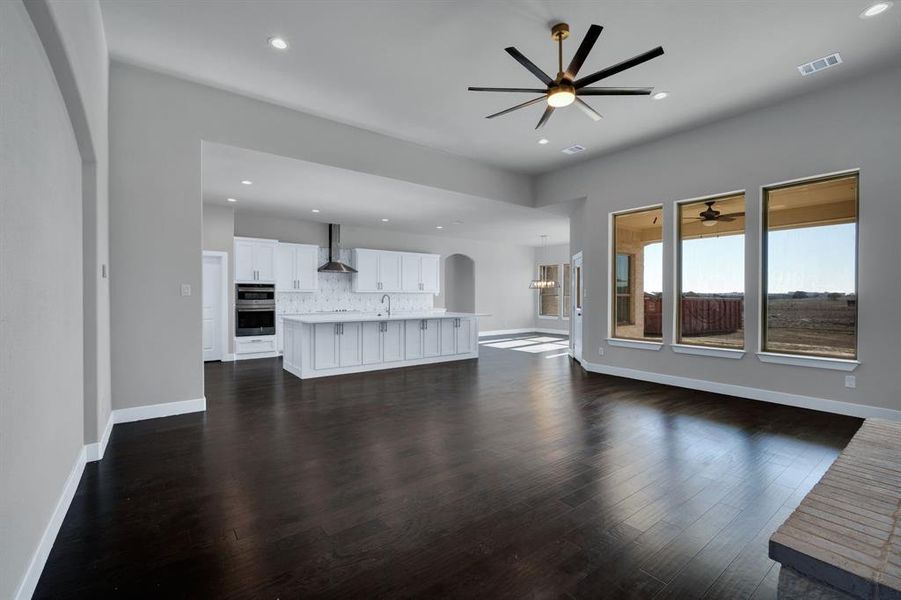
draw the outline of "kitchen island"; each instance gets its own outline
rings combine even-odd
[[[283,369],[302,379],[478,358],[478,317],[485,315],[471,313],[428,312],[388,314],[348,313],[314,314],[283,317]]]

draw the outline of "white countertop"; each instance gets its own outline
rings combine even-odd
[[[376,321],[421,319],[433,319],[466,318],[490,316],[484,313],[463,313],[437,311],[433,312],[415,312],[397,313],[389,315],[380,313],[366,313],[352,312],[319,314],[279,315],[286,321],[311,324],[322,323],[336,323]]]

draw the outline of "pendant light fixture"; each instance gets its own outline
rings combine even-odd
[[[539,278],[531,281],[529,285],[529,289],[540,289],[538,290],[557,288],[557,281],[546,278],[546,271],[543,265],[539,264]],[[546,262],[547,256],[547,235],[541,235],[541,250],[540,254],[541,262]]]

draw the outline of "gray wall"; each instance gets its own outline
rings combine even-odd
[[[476,289],[475,274],[475,264],[472,258],[463,254],[453,254],[444,258],[444,282],[445,308],[451,312],[475,312],[476,303],[475,298]]]
[[[113,401],[115,409],[200,398],[203,394],[200,294],[184,298],[178,293],[183,282],[200,291],[202,234],[201,199],[201,141],[206,140],[380,175],[484,197],[523,204],[531,204],[530,178],[495,169],[472,161],[241,96],[114,62],[110,74],[110,226],[111,264]]]
[[[227,353],[234,353],[234,336],[235,316],[233,308],[235,299],[233,251],[234,247],[233,240],[235,233],[235,214],[233,208],[208,204],[204,204],[202,210],[203,228],[203,239],[202,246],[203,250],[226,252],[228,256],[228,263],[226,267],[228,280],[228,316]]]
[[[13,598],[58,501],[66,481],[77,462],[84,443],[82,296],[82,159],[65,104],[44,49],[22,2],[0,2],[0,70],[3,74],[0,95],[0,288],[0,424],[0,598]]]
[[[435,298],[435,306],[444,308],[447,289],[445,278],[445,261],[448,256],[459,253],[471,257],[475,263],[475,311],[491,314],[480,321],[480,330],[494,330],[530,327],[532,323],[532,298],[527,288],[532,266],[533,247],[503,244],[454,237],[412,234],[382,229],[352,227],[344,226],[342,230],[342,246],[346,248],[360,247],[365,248],[433,253],[441,254],[441,293]],[[245,213],[239,209],[235,216],[235,233],[240,236],[268,238],[288,242],[316,244],[325,247],[328,240],[327,226],[321,223]]]
[[[896,233],[901,219],[901,111],[897,110],[901,89],[901,70],[895,68],[848,83],[541,176],[534,181],[538,205],[585,198],[584,206],[571,215],[571,251],[584,251],[587,292],[584,302],[584,357],[589,362],[617,367],[882,408],[901,410],[901,385],[898,378],[897,340],[901,337],[901,322],[897,315],[897,300],[901,295],[901,270],[896,259],[901,253],[901,237]],[[669,348],[654,352],[609,346],[605,341],[608,330],[608,214],[613,211],[658,203],[664,203],[664,265],[673,265],[673,201],[736,190],[747,189],[746,284],[746,341],[749,352],[740,360],[674,354]],[[844,388],[844,372],[760,363],[756,356],[759,306],[759,213],[761,185],[860,167],[859,318],[859,365],[856,390]],[[672,308],[675,293],[672,269],[666,269],[664,281],[665,303]],[[672,343],[673,315],[668,309],[664,317],[664,341]]]
[[[570,262],[571,258],[568,244],[551,245],[544,249],[539,247],[534,249],[534,262],[532,278],[537,278],[539,274],[539,266],[543,264],[555,264],[562,265]],[[536,290],[529,290],[533,298],[534,327],[540,329],[554,329],[563,332],[568,332],[570,328],[570,319],[542,317],[538,317],[539,302],[538,297],[540,293]],[[563,300],[561,291],[561,309]]]

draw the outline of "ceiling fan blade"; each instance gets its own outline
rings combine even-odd
[[[535,129],[539,129],[544,126],[554,111],[556,107],[548,106],[542,115]]]
[[[507,114],[514,111],[534,104],[540,101],[545,100],[546,96],[541,96],[496,113],[487,116],[486,118],[490,119]]]
[[[728,222],[732,222],[736,220],[732,217],[724,216],[717,216],[716,221]]]
[[[573,85],[577,89],[581,88],[646,62],[664,54],[663,48],[659,46],[658,47],[627,60],[599,71],[595,73],[576,80]]]
[[[486,87],[468,87],[468,91],[485,92],[506,92],[529,93],[546,93],[547,89],[529,88],[508,88]]]
[[[600,88],[586,87],[578,90],[578,95],[587,96],[621,96],[644,95],[649,95],[653,92],[653,88],[631,87],[624,87],[616,88],[612,87]]]
[[[547,85],[550,85],[554,80],[546,74],[531,61],[522,54],[514,47],[509,47],[504,50],[522,65],[536,76],[540,80]]]
[[[603,117],[589,105],[579,98],[577,96],[575,102],[579,109],[594,121],[600,121]]]
[[[574,80],[576,76],[597,40],[603,28],[597,24],[592,24],[586,34],[566,70],[566,75],[570,80]]]
[[[741,217],[745,216],[745,212],[734,212],[736,213],[731,213],[721,214],[720,217],[721,219],[725,217],[731,218],[736,217]]]

